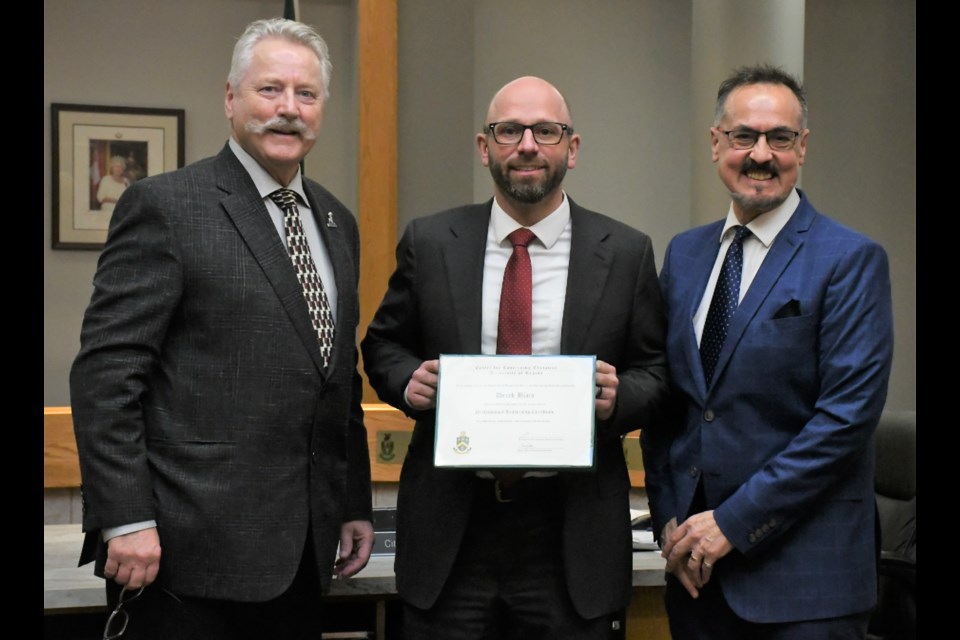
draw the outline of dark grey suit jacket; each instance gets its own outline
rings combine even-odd
[[[348,210],[320,185],[305,179],[304,186],[334,268],[338,294],[335,343],[329,369],[322,370],[318,341],[292,264],[254,184],[228,146],[217,156],[132,185],[118,203],[94,280],[95,290],[84,319],[80,352],[71,371],[71,397],[83,483],[83,526],[89,537],[81,563],[92,559],[102,528],[156,519],[162,550],[159,581],[176,594],[241,601],[262,601],[280,595],[292,581],[302,557],[310,527],[323,587],[329,582],[342,522],[371,517],[369,466],[355,344],[359,250],[357,224]],[[325,225],[329,210],[337,227]]]
[[[651,242],[646,235],[621,223],[579,207],[571,199],[572,243],[560,345],[563,354],[591,354],[616,366],[620,382],[617,411],[611,420],[597,424],[596,470],[561,474],[564,488],[564,525],[562,531],[565,569],[573,603],[579,613],[588,619],[624,608],[630,598],[631,548],[628,495],[629,481],[619,436],[656,418],[666,392],[664,343],[665,328]],[[398,503],[397,587],[401,596],[416,607],[428,608],[435,602],[449,574],[466,528],[477,483],[475,473],[433,467],[434,411],[413,413],[403,400],[404,388],[421,361],[438,358],[439,354],[480,353],[482,277],[491,200],[412,221],[397,248],[397,268],[362,345],[366,372],[381,399],[416,418],[416,426],[401,475]]]

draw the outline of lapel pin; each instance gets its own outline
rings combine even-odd
[[[337,228],[338,225],[334,222],[333,215],[332,211],[328,211],[327,215],[327,219],[326,226],[329,228]]]

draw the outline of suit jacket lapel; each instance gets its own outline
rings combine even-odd
[[[229,149],[225,147],[218,157],[216,166],[218,187],[226,193],[221,203],[269,281],[319,371],[323,372],[322,359],[316,334],[312,326],[303,291],[286,250],[283,245],[259,194],[244,168]]]
[[[775,239],[749,289],[732,317],[726,338],[720,353],[714,375],[714,380],[718,379],[747,328],[754,319],[761,305],[779,281],[782,274],[804,243],[803,235],[809,228],[814,216],[814,210],[803,200],[794,214]]]
[[[686,346],[684,350],[688,361],[689,371],[694,373],[697,387],[703,397],[707,396],[707,388],[698,344],[693,319],[700,305],[719,250],[720,236],[724,224],[722,220],[711,228],[705,237],[702,246],[695,248],[695,258],[690,273],[695,274],[697,279],[688,287],[689,297],[685,306],[686,312],[684,325],[686,333],[683,339]],[[684,277],[684,274],[676,274],[675,277]],[[714,376],[715,380],[719,371],[716,371]]]
[[[450,225],[450,235],[442,245],[453,309],[463,353],[480,354],[481,346],[482,293],[486,240],[492,204],[492,200],[484,204],[468,207],[460,218]]]
[[[561,334],[561,352],[567,354],[584,352],[585,342],[590,335],[590,329],[597,314],[601,312],[600,301],[609,272],[612,258],[610,251],[604,243],[610,231],[599,224],[588,224],[584,210],[570,200],[570,210],[573,229]]]

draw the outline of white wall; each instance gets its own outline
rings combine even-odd
[[[400,3],[398,21],[398,128],[398,238],[408,222],[414,218],[470,201],[472,194],[474,156],[470,150],[476,126],[473,116],[473,66],[474,0],[404,0]]]
[[[810,135],[802,183],[816,208],[877,240],[887,251],[890,259],[895,321],[895,352],[887,408],[899,410],[916,410],[916,2],[900,0],[807,0],[806,57],[805,79],[808,91]]]
[[[583,139],[576,168],[567,174],[565,189],[578,204],[611,216],[651,234],[658,262],[669,238],[688,227],[690,206],[689,95],[691,13],[688,2],[663,2],[659,0],[613,0],[601,3],[572,0],[538,0],[534,1],[484,0],[476,3],[474,54],[475,81],[474,132],[483,121],[492,95],[504,84],[521,75],[539,75],[557,86],[570,103],[574,125]],[[474,201],[485,200],[492,195],[491,177],[470,146],[474,159]]]

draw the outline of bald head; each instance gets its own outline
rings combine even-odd
[[[540,78],[532,76],[526,76],[514,80],[503,86],[493,97],[488,108],[485,124],[506,120],[519,120],[516,114],[523,114],[532,121],[554,121],[572,125],[569,108],[565,98],[552,84]]]
[[[563,200],[562,184],[567,170],[575,167],[581,137],[574,132],[567,101],[552,84],[540,78],[527,76],[512,81],[500,89],[491,100],[482,130],[475,137],[482,163],[490,170],[498,203],[512,217],[525,226],[531,226],[557,209]]]

